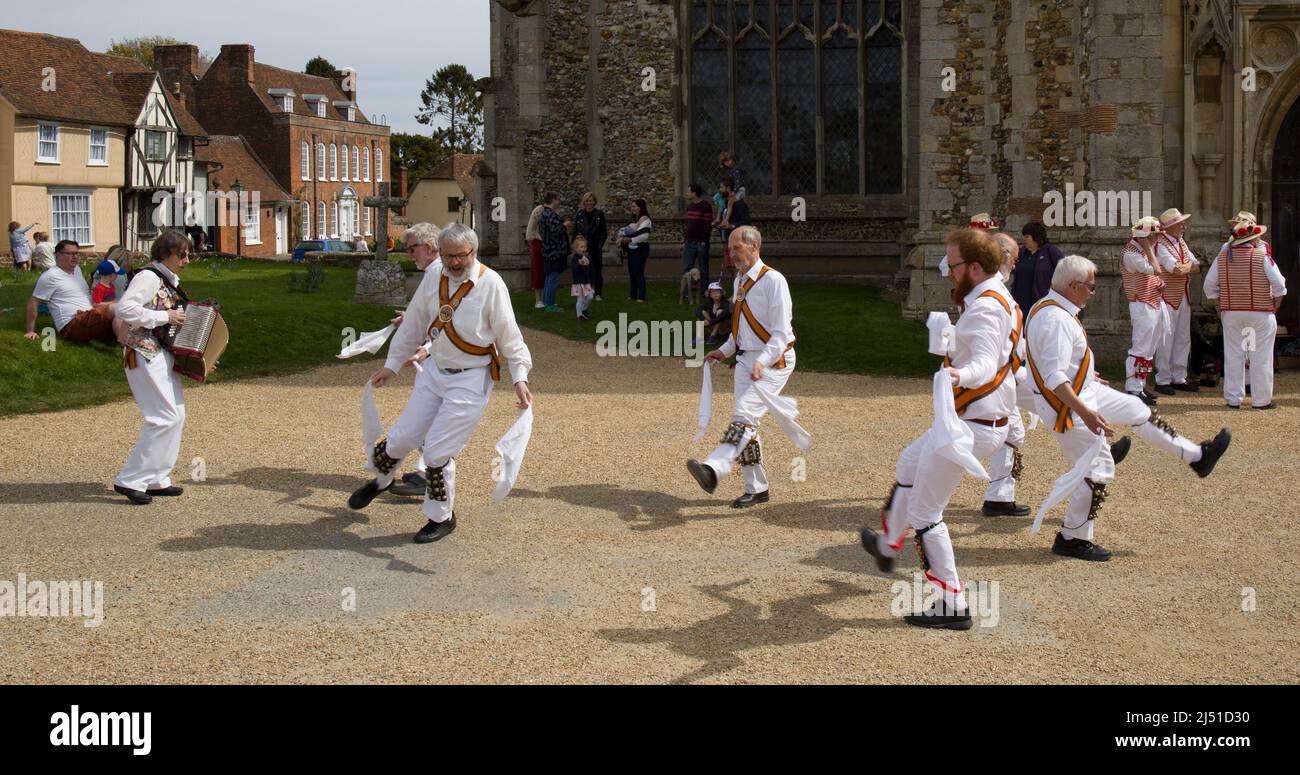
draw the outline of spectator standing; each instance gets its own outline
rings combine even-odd
[[[724,276],[727,270],[734,270],[734,263],[730,254],[729,245],[730,234],[737,228],[751,224],[750,212],[748,203],[737,197],[734,185],[734,179],[728,176],[723,178],[719,183],[719,192],[724,198],[727,204],[725,208],[719,215],[718,225],[724,249]]]
[[[29,271],[31,267],[32,246],[26,237],[26,233],[36,226],[36,221],[21,229],[18,221],[12,221],[8,226],[11,252],[16,269]]]
[[[735,193],[735,199],[744,199],[745,195],[744,174],[742,169],[738,167],[737,161],[735,155],[730,151],[723,151],[720,155],[720,162],[723,172],[723,177],[730,177],[732,180],[732,188]]]
[[[571,294],[576,298],[576,315],[578,320],[588,320],[589,316],[586,313],[595,295],[592,283],[592,268],[594,264],[589,255],[589,243],[586,237],[579,235],[572,240],[573,253],[571,256],[572,278]]]
[[[1050,292],[1052,277],[1056,266],[1063,257],[1062,251],[1055,245],[1051,244],[1045,227],[1041,222],[1031,221],[1022,228],[1024,247],[1016,264],[1012,288],[1012,295],[1022,310],[1030,310],[1036,303]]]
[[[642,304],[645,300],[647,293],[645,271],[649,253],[649,243],[652,226],[645,199],[635,199],[631,204],[633,221],[619,230],[619,235],[628,252],[628,266],[630,286],[628,299]]]
[[[702,187],[692,182],[688,190],[689,203],[686,209],[685,235],[682,250],[682,270],[683,274],[695,267],[698,260],[701,284],[705,285],[709,284],[709,243],[711,228],[714,218],[714,212],[711,203],[702,197]]]
[[[591,282],[594,292],[594,300],[602,300],[603,284],[603,253],[608,234],[605,213],[596,207],[597,200],[593,192],[587,192],[582,196],[581,204],[574,218],[574,236],[584,236],[587,241],[591,272]]]
[[[544,206],[540,204],[535,207],[530,216],[526,229],[526,240],[528,244],[530,253],[530,287],[535,291],[535,308],[544,308],[543,298],[544,280],[545,279],[543,262],[542,241],[540,231],[540,220]]]
[[[560,278],[565,269],[569,252],[568,232],[558,210],[560,198],[556,192],[546,192],[543,201],[543,209],[539,218],[539,232],[541,237],[543,261],[545,273],[543,296],[544,309],[548,312],[557,312],[561,309],[556,301],[556,293]]]

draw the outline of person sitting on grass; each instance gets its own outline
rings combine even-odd
[[[40,339],[35,330],[38,303],[43,302],[47,304],[56,329],[60,337],[67,341],[76,342],[102,341],[111,342],[118,341],[113,324],[117,302],[94,303],[86,280],[77,267],[80,255],[78,243],[71,240],[60,240],[55,249],[56,266],[43,273],[38,279],[28,304],[26,338],[32,340]]]
[[[46,232],[36,232],[33,236],[36,243],[32,255],[33,269],[42,272],[55,266],[54,251],[55,246]]]
[[[572,279],[571,293],[577,300],[575,309],[578,320],[588,320],[589,316],[585,313],[595,297],[593,282],[592,262],[588,254],[588,242],[585,236],[579,235],[573,239],[572,244],[573,253],[571,257]]]
[[[697,310],[697,319],[704,323],[706,335],[706,344],[711,346],[715,343],[723,340],[730,332],[732,305],[725,295],[725,291],[719,282],[709,284],[704,302]]]
[[[117,300],[117,277],[126,273],[115,261],[106,259],[99,263],[94,274],[94,284],[92,289],[91,298],[93,304],[112,302]]]

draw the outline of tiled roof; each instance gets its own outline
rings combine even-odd
[[[114,83],[113,74],[153,74],[142,63],[133,59],[91,52],[75,39],[14,30],[0,30],[0,94],[24,116],[120,126],[133,125],[143,106],[143,99],[131,105]],[[54,90],[47,90],[44,75],[47,67],[52,69]]]
[[[292,197],[277,183],[274,177],[242,136],[211,135],[206,146],[201,145],[195,148],[196,160],[221,163],[221,169],[209,172],[209,187],[214,190],[228,191],[231,184],[237,179],[245,191],[258,191],[262,202],[292,202]]]
[[[471,173],[473,166],[484,158],[484,154],[465,154],[457,153],[449,157],[429,172],[424,175],[422,179],[454,179],[465,196],[472,200],[475,188],[474,179]]]
[[[296,94],[293,104],[295,115],[315,116],[314,106],[308,104],[302,97],[307,94],[323,95],[327,98],[326,116],[331,119],[347,121],[346,108],[340,110],[334,106],[334,100],[347,101],[347,96],[333,79],[287,70],[255,61],[254,66],[255,91],[270,112],[283,112],[273,101],[267,90],[274,89],[292,89]],[[364,112],[358,105],[355,112],[355,124],[369,124]]]

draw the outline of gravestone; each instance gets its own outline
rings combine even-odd
[[[353,302],[366,304],[405,305],[408,299],[405,286],[405,274],[400,264],[389,260],[387,248],[389,210],[405,206],[406,198],[392,197],[389,183],[380,183],[380,196],[364,197],[363,205],[377,209],[378,223],[375,256],[373,260],[362,261],[358,268],[356,289]]]

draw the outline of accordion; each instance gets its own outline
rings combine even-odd
[[[228,329],[214,302],[192,302],[184,307],[186,321],[182,324],[168,324],[155,330],[161,345],[173,354],[175,362],[174,371],[199,382],[205,381],[215,368],[229,341]]]

